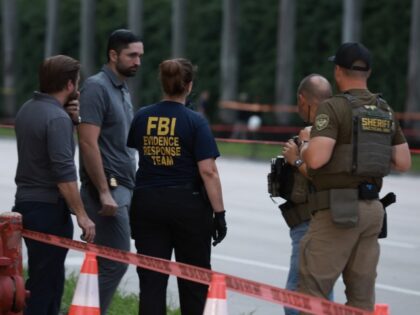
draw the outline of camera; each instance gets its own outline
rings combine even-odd
[[[283,156],[278,156],[271,159],[271,163],[270,172],[267,177],[268,183],[268,192],[270,195],[270,197],[279,197],[283,198],[287,200],[290,199],[292,187],[293,187],[293,171],[292,167],[288,164]]]

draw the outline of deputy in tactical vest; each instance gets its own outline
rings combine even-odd
[[[378,197],[382,184],[382,178],[388,174],[392,168],[398,171],[407,171],[411,166],[411,159],[408,145],[391,108],[379,95],[371,93],[367,88],[367,81],[371,72],[371,55],[368,49],[360,43],[344,43],[330,59],[335,63],[334,76],[337,87],[341,93],[320,104],[311,133],[310,141],[302,146],[301,152],[316,191],[315,197],[316,207],[308,231],[301,242],[300,273],[299,292],[326,298],[338,277],[342,274],[346,287],[347,305],[372,311],[375,303],[375,294],[374,290],[377,266],[379,258],[379,246],[377,237],[382,225],[384,211]]]
[[[310,127],[307,127],[299,132],[299,136],[291,139],[286,143],[283,149],[283,154],[287,162],[294,168],[290,175],[293,177],[290,181],[292,187],[290,195],[286,202],[280,206],[283,217],[290,228],[290,235],[292,242],[292,251],[289,272],[286,287],[289,290],[296,291],[299,279],[299,244],[308,229],[312,211],[314,207],[309,201],[309,197],[313,188],[308,178],[306,165],[301,158],[299,150],[303,143],[307,142],[309,138]],[[311,74],[304,78],[299,85],[297,92],[297,102],[299,114],[306,124],[312,125],[315,119],[315,114],[320,103],[333,95],[330,83],[323,76],[316,74]],[[294,309],[285,308],[285,315],[297,315],[298,311]],[[329,297],[332,301],[332,290]]]

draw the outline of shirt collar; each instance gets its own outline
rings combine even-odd
[[[126,88],[127,90],[127,85],[125,81],[119,79],[117,76],[111,69],[108,65],[104,65],[102,68],[102,70],[109,78],[114,86],[121,89],[122,88]]]
[[[37,100],[50,103],[60,107],[61,109],[62,107],[62,105],[57,99],[50,95],[45,93],[37,92],[39,91],[34,91],[33,99],[36,100]]]

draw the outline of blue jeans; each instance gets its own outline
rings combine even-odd
[[[299,247],[300,241],[306,233],[309,227],[309,221],[306,221],[290,229],[290,235],[292,242],[292,253],[291,255],[289,272],[286,287],[286,289],[292,291],[296,291],[298,286],[299,276]],[[285,315],[298,315],[300,311],[293,309],[289,308],[285,308]],[[329,300],[333,300],[333,292],[331,292],[329,296]]]
[[[60,305],[64,287],[65,275],[64,263],[68,250],[65,248],[55,246],[25,238],[28,254],[28,279],[26,282],[26,289],[30,291],[30,295],[26,302],[26,306],[24,311],[24,315],[56,315],[59,313]],[[55,204],[40,202],[24,202],[16,203],[14,210],[22,215],[23,228],[31,230],[55,235],[68,238],[72,238],[73,232],[73,225],[69,211],[63,199],[61,199]]]

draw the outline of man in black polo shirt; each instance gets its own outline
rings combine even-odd
[[[31,230],[71,238],[73,234],[73,226],[69,208],[76,215],[78,224],[82,229],[86,241],[93,241],[95,234],[95,225],[87,216],[78,191],[76,169],[74,159],[75,146],[73,136],[73,124],[78,122],[78,88],[80,65],[78,61],[63,54],[45,59],[39,70],[40,92],[35,92],[33,97],[23,105],[17,114],[15,126],[18,154],[18,163],[15,181],[17,186],[14,211],[21,213],[23,218],[23,228]],[[65,277],[64,263],[68,250],[29,239],[25,239],[28,252],[28,271],[29,277],[25,286],[31,293],[26,302],[25,315],[55,315],[59,312]]]

